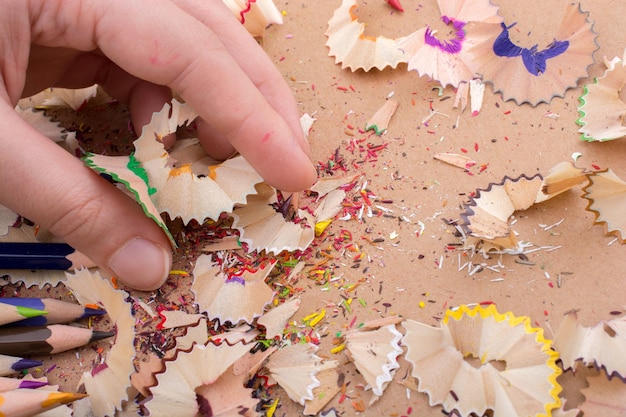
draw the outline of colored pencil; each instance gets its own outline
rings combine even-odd
[[[27,380],[15,378],[5,377],[0,377],[0,392],[11,391],[17,389],[33,389],[48,385],[47,382],[44,382],[32,380]]]
[[[58,324],[44,326],[10,327],[0,328],[0,354],[13,355],[40,355],[53,354],[76,348],[109,337],[114,336],[115,332],[103,332],[81,327]]]
[[[92,267],[96,265],[81,253],[77,252],[69,245],[62,243],[0,242],[0,269],[56,270],[71,270],[79,266]]]
[[[40,366],[44,363],[40,361],[5,355],[0,355],[0,376],[4,376],[8,375],[30,368]]]
[[[26,307],[37,310],[45,310],[48,314],[18,321],[12,324],[12,326],[39,326],[49,324],[67,323],[76,320],[92,316],[102,315],[107,312],[102,309],[96,309],[69,302],[48,298],[0,298],[0,303],[10,304],[16,306]]]
[[[28,307],[18,306],[1,302],[0,299],[0,325],[8,324],[30,318],[35,318],[47,314],[47,311],[40,309],[36,309]]]
[[[86,397],[88,394],[82,394],[52,391],[33,389],[19,389],[8,391],[0,394],[0,416],[23,417],[29,417],[82,398]]]

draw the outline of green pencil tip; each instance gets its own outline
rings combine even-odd
[[[48,314],[48,312],[44,310],[35,309],[33,308],[20,306],[16,306],[16,311],[22,316],[26,318],[38,317],[44,315]]]

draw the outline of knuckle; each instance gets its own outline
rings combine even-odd
[[[102,217],[105,206],[103,199],[96,195],[82,196],[79,194],[73,196],[72,204],[58,214],[49,227],[54,234],[65,239],[69,243],[81,247],[89,245],[100,238],[98,226],[101,223],[97,220]]]

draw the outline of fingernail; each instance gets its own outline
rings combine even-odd
[[[160,246],[148,240],[141,238],[136,238],[131,240],[118,251],[112,258],[109,263],[109,267],[118,279],[127,285],[139,290],[150,290],[158,288],[168,277],[171,262],[170,257],[170,253]]]

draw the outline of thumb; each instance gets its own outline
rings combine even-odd
[[[7,103],[3,102],[0,106],[0,179],[0,203],[47,229],[90,258],[99,266],[114,274],[120,281],[136,289],[147,290],[158,288],[167,278],[172,260],[169,240],[153,221],[145,216],[139,205],[88,168],[79,160],[66,152],[21,119]]]

